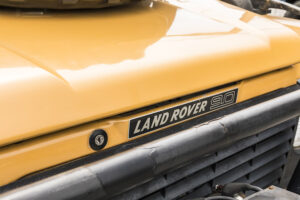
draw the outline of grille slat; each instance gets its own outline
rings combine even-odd
[[[218,177],[214,180],[214,184],[212,185],[219,184],[224,184],[230,182],[244,182],[253,183],[253,179],[252,181],[251,178],[254,179],[252,176],[254,176],[253,173],[256,173],[259,168],[257,168],[265,165],[269,166],[267,168],[269,171],[272,167],[279,163],[284,163],[286,160],[281,153],[280,158],[273,158],[269,164],[269,159],[264,160],[258,164],[261,164],[259,165],[251,165],[250,162],[244,163],[246,164],[241,165],[230,171],[229,171]],[[278,167],[281,166],[280,164]],[[244,177],[247,176],[247,178]]]
[[[189,191],[205,183],[209,180],[210,180],[215,176],[214,171],[211,167],[208,167],[195,174],[194,175],[182,180],[183,181],[177,182],[177,183],[170,186],[165,189],[166,194],[166,198],[164,199],[173,199],[179,196],[184,193]]]
[[[202,196],[200,197],[206,196],[212,193],[212,191],[211,184],[207,183],[208,184],[205,184],[196,189],[182,198],[181,198],[182,200],[189,199],[197,197],[198,197]]]
[[[275,147],[286,141],[290,140],[292,138],[293,134],[293,132],[291,128],[290,129],[286,129],[285,131],[280,132],[275,136],[273,136],[273,137],[263,141],[263,142],[257,144],[255,149],[256,153],[257,154],[261,154],[265,152],[265,151]]]
[[[277,157],[279,156],[277,155],[282,155],[289,151],[290,147],[289,143],[287,142],[284,143],[277,147],[272,149],[265,153],[255,158],[251,161],[252,166],[255,168],[257,168],[268,162],[269,162]]]
[[[250,164],[249,163],[245,163],[223,174],[215,179],[214,178],[213,185],[220,184],[224,184],[230,182],[232,182],[247,174],[248,173],[250,168]]]
[[[286,159],[284,155],[282,155],[282,156],[265,165],[260,168],[249,174],[249,183],[252,183],[258,179],[265,176],[266,175],[272,171],[276,169],[281,167],[285,163]]]
[[[216,153],[186,164],[165,174],[158,176],[149,182],[137,187],[114,198],[124,200],[128,199],[132,200],[136,199],[159,200],[183,199],[200,196],[205,196],[211,193],[211,189],[214,184],[224,184],[230,182],[246,182],[265,187],[273,183],[278,182],[282,172],[282,167],[286,162],[286,155],[290,148],[290,141],[294,135],[293,128],[297,121],[294,119],[281,124],[256,135],[251,136],[240,141],[235,144],[221,150]]]
[[[263,177],[257,181],[253,183],[253,184],[262,188],[265,188],[272,184],[272,183],[277,181],[280,177],[283,171],[280,167],[279,169],[277,169],[267,175]]]

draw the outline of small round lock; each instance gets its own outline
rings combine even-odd
[[[107,143],[108,139],[108,137],[105,131],[101,129],[100,129],[93,131],[93,132],[90,137],[89,140],[90,147],[94,150],[99,150],[105,147]]]

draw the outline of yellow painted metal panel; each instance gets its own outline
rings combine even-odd
[[[297,79],[300,79],[300,63],[296,64],[294,66],[296,74]]]
[[[197,1],[192,0],[183,2],[177,1],[171,5],[155,2],[147,7],[133,5],[102,10],[61,12],[53,11],[43,14],[0,10],[0,27],[5,27],[0,30],[0,123],[0,146],[45,134],[65,128],[114,115],[152,104],[250,77],[294,64],[300,61],[300,32],[296,28],[300,23],[293,21],[292,25],[287,25],[288,19],[283,22],[269,17],[262,16],[213,0],[205,0]],[[8,56],[13,58],[8,61]]]

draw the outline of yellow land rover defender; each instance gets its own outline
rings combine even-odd
[[[300,132],[297,128],[300,111],[300,62],[300,1],[261,0],[38,0],[0,0],[0,200],[60,200],[64,199],[113,200],[238,199],[252,200],[287,199],[300,199],[296,193],[300,194]]]

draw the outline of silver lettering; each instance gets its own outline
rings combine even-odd
[[[141,130],[142,131],[146,130],[145,129],[149,130],[150,128],[150,117],[148,117]]]
[[[188,114],[186,115],[190,116],[196,104],[192,104],[194,105],[189,105],[188,108]]]
[[[211,108],[218,107],[222,105],[223,103],[223,95],[219,95],[212,97],[211,102]]]
[[[227,92],[224,96],[224,103],[227,104],[234,102],[235,92],[233,91],[229,92]]]
[[[193,113],[193,114],[197,114],[198,112],[198,110],[200,106],[201,102],[198,102],[196,105],[195,109]]]
[[[180,111],[179,109],[175,109],[173,112],[170,122],[172,122],[174,119],[176,122],[177,118],[177,117]]]
[[[199,111],[200,112],[205,111],[205,108],[207,104],[207,101],[203,101],[201,105],[201,107]]]
[[[169,116],[169,113],[167,112],[165,113],[163,113],[162,119],[160,125],[161,125],[165,124],[168,120]]]
[[[135,134],[139,133],[140,131],[139,127],[141,120],[138,120],[138,121],[135,128],[134,133]]]
[[[151,128],[159,126],[159,124],[162,114],[158,114],[160,115],[155,115],[153,120],[152,123]]]
[[[179,114],[179,118],[181,119],[184,118],[187,112],[187,108],[185,105],[181,110]]]

